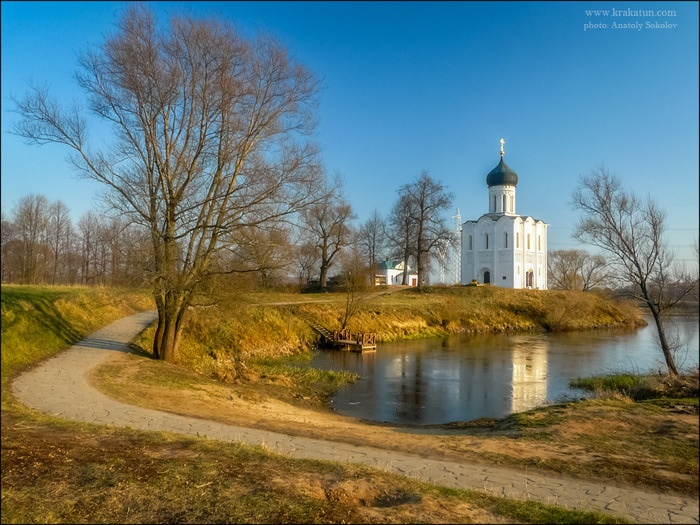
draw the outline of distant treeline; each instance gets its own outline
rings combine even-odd
[[[3,283],[67,285],[93,285],[134,286],[143,284],[150,258],[150,242],[144,230],[119,218],[111,218],[99,215],[93,211],[87,211],[74,225],[67,207],[62,201],[50,201],[43,195],[31,194],[19,200],[8,216],[2,211],[1,277]]]

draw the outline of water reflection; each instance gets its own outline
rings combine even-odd
[[[569,388],[569,381],[574,378],[620,371],[646,371],[664,368],[659,350],[653,340],[654,329],[650,326],[636,331],[612,330],[557,334],[485,334],[382,344],[376,352],[362,354],[344,351],[325,351],[318,354],[309,365],[314,367],[355,372],[362,378],[333,396],[332,400],[337,412],[364,419],[409,424],[433,424],[487,417],[500,417],[566,398],[576,398],[586,394]],[[698,362],[698,317],[679,319],[675,324],[679,332],[685,335],[689,352],[684,366],[689,367]]]
[[[541,405],[546,401],[547,391],[547,345],[545,341],[541,341],[528,348],[519,345],[514,347],[512,358],[513,367],[512,382],[512,397],[511,412],[520,412]]]

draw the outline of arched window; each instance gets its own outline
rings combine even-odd
[[[485,248],[488,249],[489,249],[489,236],[490,235],[486,234],[485,239]]]
[[[507,248],[508,248],[508,234],[506,231],[504,235],[505,236],[504,241],[504,247]]]
[[[493,198],[492,209],[491,211],[495,213],[496,211],[496,197],[494,194]]]
[[[472,247],[472,237],[473,236],[469,235],[468,240],[468,249],[470,250],[474,249]]]
[[[541,250],[541,238],[538,234],[538,250]]]
[[[516,246],[514,247],[519,248],[519,233],[516,232],[516,236],[515,241],[516,239]]]
[[[514,197],[512,194],[510,197],[510,210],[513,214],[514,212]]]
[[[530,234],[528,234],[527,237],[527,249],[530,250]]]
[[[502,197],[502,210],[503,212],[507,211],[506,209],[507,203],[506,198],[507,198],[505,194]]]

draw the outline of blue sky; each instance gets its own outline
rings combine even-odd
[[[487,210],[486,174],[499,162],[499,138],[505,138],[505,160],[518,174],[516,212],[549,222],[549,250],[581,247],[570,237],[578,215],[569,204],[579,177],[603,165],[642,197],[650,195],[668,212],[669,240],[681,260],[694,258],[693,244],[698,237],[698,113],[698,2],[571,2],[154,2],[149,4],[163,21],[169,13],[185,11],[195,16],[222,15],[250,33],[260,29],[276,35],[299,61],[305,63],[321,82],[317,138],[327,170],[344,176],[346,194],[361,222],[375,209],[386,215],[396,198],[396,190],[426,170],[453,192],[463,219],[476,219]],[[2,208],[7,213],[18,199],[33,192],[67,203],[75,220],[94,205],[99,185],[76,178],[65,161],[67,151],[57,146],[28,146],[8,131],[15,118],[9,96],[22,96],[27,82],[48,83],[54,95],[67,103],[82,96],[72,79],[77,53],[111,33],[125,2],[1,2]],[[638,24],[640,28],[613,28],[613,24]],[[620,11],[633,16],[612,16],[612,9]]]

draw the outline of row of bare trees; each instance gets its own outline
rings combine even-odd
[[[548,252],[547,266],[549,287],[559,289],[589,291],[596,288],[611,287],[615,284],[609,271],[607,263],[604,257],[598,254],[592,254],[585,250],[556,250]]]
[[[285,221],[262,221],[255,225],[242,226],[229,233],[228,242],[212,259],[212,270],[222,276],[238,276],[227,281],[264,289],[292,283],[296,274],[296,284],[303,288],[314,282],[321,289],[327,289],[330,275],[335,283],[348,278],[372,285],[379,262],[389,259],[404,261],[406,267],[416,265],[425,276],[437,243],[452,236],[439,213],[450,204],[451,196],[425,172],[412,183],[401,186],[396,203],[390,211],[388,224],[376,210],[364,224],[355,227],[352,207],[344,197],[342,180],[338,177],[317,189],[312,203],[300,208],[295,217]],[[2,281],[8,283],[130,285],[147,284],[154,264],[148,231],[140,225],[92,211],[86,212],[74,226],[68,207],[60,201],[50,201],[43,195],[31,194],[19,200],[8,215],[2,217]],[[217,286],[227,279],[217,279]]]
[[[62,201],[49,201],[44,195],[31,194],[19,200],[7,216],[2,210],[1,278],[4,283],[65,285],[138,285],[143,283],[144,269],[149,263],[150,256],[148,240],[143,231],[116,218],[107,218],[92,211],[85,212],[74,225],[68,208]]]

